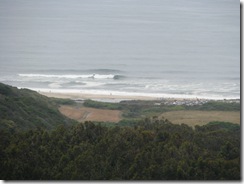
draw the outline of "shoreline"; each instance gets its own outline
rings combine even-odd
[[[80,100],[89,100],[87,99],[102,101],[106,102],[108,101],[115,102],[119,102],[125,100],[160,100],[160,99],[156,97],[144,96],[133,96],[115,95],[97,94],[81,93],[77,93],[59,92],[46,92],[38,91],[38,93],[48,97],[61,98],[67,98],[73,100],[79,101]]]
[[[133,95],[129,95],[109,94],[101,94],[85,93],[79,92],[81,93],[75,92],[68,92],[48,91],[34,90],[36,91],[40,94],[48,97],[61,98],[65,98],[77,101],[81,101],[90,99],[90,100],[106,102],[111,102],[118,103],[122,101],[136,100],[151,101],[159,101],[167,103],[171,103],[173,105],[179,105],[187,103],[205,103],[209,101],[218,101],[229,102],[229,103],[233,102],[240,103],[240,99],[220,99],[202,98],[194,97],[196,98],[190,97],[172,97],[168,96],[162,97],[154,96]]]

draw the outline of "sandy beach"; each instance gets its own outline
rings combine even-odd
[[[108,94],[110,95],[100,94],[96,94],[78,93],[71,93],[47,92],[43,92],[39,91],[39,93],[43,95],[48,97],[63,98],[68,98],[74,100],[83,100],[90,99],[94,100],[105,101],[118,102],[124,100],[156,100],[160,99],[158,97],[142,96],[130,96],[116,95]]]
[[[113,103],[119,102],[125,100],[150,100],[163,102],[164,104],[171,105],[197,105],[205,103],[209,101],[214,100],[229,102],[235,102],[240,103],[240,99],[220,99],[200,98],[194,98],[186,96],[182,97],[181,98],[172,96],[173,97],[165,96],[160,97],[156,96],[155,97],[151,96],[147,96],[133,95],[128,95],[108,94],[91,94],[87,93],[69,92],[46,91],[36,91],[39,93],[43,95],[48,97],[63,98],[71,99],[76,101],[80,101],[89,99],[97,101],[108,102],[115,102]]]

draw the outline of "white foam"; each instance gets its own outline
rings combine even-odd
[[[48,85],[50,88],[61,88],[61,84],[59,83],[52,83]]]
[[[86,82],[85,85],[85,87],[90,87],[88,88],[92,87],[95,87],[104,85],[106,83],[92,82]]]
[[[36,78],[64,78],[71,79],[86,78],[103,79],[112,79],[116,76],[115,75],[109,74],[108,75],[96,74],[78,75],[54,75],[38,74],[17,74],[21,77]]]

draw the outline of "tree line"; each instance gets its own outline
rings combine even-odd
[[[42,128],[14,133],[6,130],[1,130],[0,135],[0,173],[1,179],[8,180],[119,180],[240,180],[240,126],[234,124],[222,122],[213,122],[203,126],[196,126],[195,129],[186,125],[176,125],[164,120],[155,119],[151,119],[139,120],[133,127],[123,126],[107,127],[89,122],[72,126],[61,125],[57,129],[49,131]]]

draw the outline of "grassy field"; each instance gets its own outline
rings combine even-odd
[[[127,125],[133,124],[133,120],[143,119],[149,117],[157,117],[167,119],[171,122],[175,124],[181,124],[183,123],[193,127],[196,125],[204,125],[210,122],[216,121],[223,122],[229,122],[237,124],[240,124],[240,104],[236,103],[228,103],[216,101],[211,101],[205,104],[201,105],[190,106],[176,105],[168,105],[164,104],[159,106],[155,105],[155,101],[126,101],[119,103],[114,103],[100,102],[88,100],[83,103],[68,104],[66,103],[60,103],[59,111],[66,116],[72,119],[76,120],[80,122],[91,121],[99,122],[124,123]]]
[[[240,112],[234,111],[202,111],[196,110],[198,111],[192,110],[185,110],[181,111],[176,111],[166,112],[161,114],[160,117],[163,117],[168,120],[175,124],[181,124],[183,123],[193,127],[196,125],[204,125],[208,123],[213,121],[230,122],[238,124],[240,124]]]

